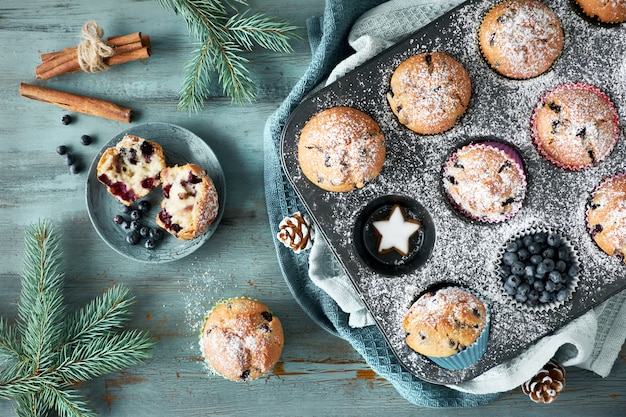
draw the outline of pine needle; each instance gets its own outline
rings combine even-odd
[[[298,28],[283,20],[277,20],[260,13],[249,15],[247,10],[242,13],[238,13],[237,4],[247,6],[247,0],[156,0],[161,6],[181,16],[186,22],[189,34],[200,44],[193,50],[192,57],[185,66],[185,73],[180,94],[179,109],[186,109],[192,112],[199,112],[210,95],[211,81],[216,78],[221,86],[224,94],[230,97],[233,102],[241,105],[256,100],[256,86],[247,69],[248,60],[242,54],[252,50],[256,46],[276,52],[292,52],[289,41],[301,38],[294,31]]]
[[[88,406],[86,399],[75,388],[76,383],[88,380],[138,364],[149,358],[154,342],[146,332],[122,329],[130,318],[130,308],[135,302],[128,289],[116,285],[82,308],[66,316],[62,289],[64,276],[61,271],[61,253],[59,236],[48,222],[41,222],[27,230],[24,267],[21,278],[22,287],[16,325],[0,317],[0,399],[14,400],[16,416],[48,416],[52,412],[61,417],[90,417],[96,415]]]

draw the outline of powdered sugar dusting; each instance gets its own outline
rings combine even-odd
[[[471,378],[515,355],[538,339],[554,331],[624,287],[626,271],[621,261],[602,252],[586,230],[586,209],[591,193],[603,178],[626,171],[626,146],[621,132],[613,151],[604,161],[583,171],[564,170],[547,161],[533,144],[530,125],[534,107],[546,93],[559,85],[580,82],[597,86],[611,98],[621,119],[626,115],[626,58],[626,27],[600,27],[579,16],[568,0],[549,0],[545,2],[559,18],[565,35],[563,51],[549,71],[535,78],[521,81],[505,78],[493,71],[481,55],[476,33],[484,16],[496,0],[477,0],[463,5],[443,20],[432,24],[305,101],[295,112],[284,133],[282,156],[284,167],[317,225],[318,234],[326,238],[357,288],[400,361],[418,377],[439,383],[453,383]],[[378,177],[361,189],[345,193],[324,192],[304,178],[298,166],[294,142],[306,120],[319,111],[337,105],[353,106],[372,116],[384,132],[387,145],[387,158]],[[458,371],[446,371],[407,348],[401,326],[404,315],[417,296],[427,288],[444,281],[473,290],[490,307],[491,321],[489,349],[475,366]],[[466,142],[490,137],[512,144],[522,157],[526,173],[527,189],[522,209],[512,218],[497,225],[467,221],[447,203],[442,187],[443,166],[451,153]],[[401,125],[389,107],[386,98],[392,71],[410,55],[429,51],[445,51],[463,64],[472,79],[473,95],[467,110],[456,126],[442,134],[427,136],[418,135]],[[499,250],[511,236],[536,227],[557,229],[571,242],[581,263],[580,280],[571,300],[549,311],[525,312],[504,296],[496,270]],[[417,270],[398,276],[386,276],[374,272],[358,257],[353,244],[353,222],[367,203],[387,195],[407,196],[419,202],[431,214],[436,230],[436,242],[429,260]]]

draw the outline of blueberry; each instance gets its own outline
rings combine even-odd
[[[122,215],[118,214],[113,217],[113,222],[118,225],[121,225],[125,220],[125,219]]]
[[[80,172],[80,167],[75,163],[74,163],[69,166],[71,175],[72,174],[76,174]]]
[[[561,282],[562,277],[561,273],[555,270],[553,270],[548,274],[548,278],[555,283],[557,283]]]
[[[548,267],[545,262],[542,261],[537,265],[536,272],[538,276],[543,276],[549,272],[549,271]]]
[[[88,135],[84,134],[86,135],[82,135],[80,139],[81,143],[82,144],[86,146],[90,145],[92,142],[92,138]]]
[[[541,245],[535,241],[528,246],[528,251],[529,251],[531,255],[535,255],[541,253]]]
[[[552,233],[548,235],[546,241],[548,245],[552,247],[556,247],[560,245],[561,243],[561,238],[558,234]]]
[[[551,294],[547,291],[542,291],[540,294],[538,301],[542,303],[547,303],[551,302],[551,298],[552,298]]]
[[[558,249],[558,259],[565,261],[569,261],[571,256],[569,248],[565,246],[560,246]]]
[[[512,274],[520,276],[524,274],[524,270],[525,266],[522,262],[517,261],[511,265],[511,270]]]
[[[71,153],[66,153],[64,156],[64,158],[66,165],[70,166],[70,165],[74,164],[75,160],[75,159]]]
[[[500,272],[502,277],[506,277],[511,274],[511,270],[510,266],[506,265],[501,265],[500,268]]]
[[[507,243],[505,250],[508,252],[516,252],[520,247],[517,240]]]
[[[522,239],[524,246],[528,247],[532,242],[533,244],[533,236],[529,235],[527,235],[522,238]]]
[[[522,281],[520,277],[515,275],[510,275],[507,279],[505,283],[505,285],[508,285],[514,288],[518,287],[521,283]]]
[[[122,205],[122,212],[126,214],[130,213],[131,209],[131,207],[130,206]]]
[[[551,292],[555,291],[556,287],[556,285],[553,281],[549,280],[545,282],[545,290],[549,292]]]
[[[530,258],[530,260],[531,264],[535,265],[539,265],[542,262],[543,258],[542,256],[538,255],[532,255]]]
[[[123,219],[121,223],[119,224],[122,229],[125,230],[129,230],[130,228],[130,223],[127,219]]]
[[[535,280],[533,284],[533,288],[538,291],[540,292],[544,290],[545,289],[545,285],[543,281],[541,280]]]
[[[524,262],[530,258],[531,254],[528,249],[524,248],[521,248],[517,253],[519,260]]]
[[[144,246],[145,244],[145,248],[150,250],[155,248],[156,246],[156,241],[153,239],[150,238],[146,240]]]
[[[138,232],[134,231],[130,231],[126,236],[126,241],[131,245],[136,245],[140,240],[140,236]]]
[[[534,279],[535,271],[535,267],[532,265],[526,265],[524,269],[524,276],[528,278],[533,277]]]
[[[556,295],[556,299],[561,302],[565,301],[567,299],[569,291],[566,289],[561,289]]]
[[[149,232],[149,237],[155,240],[159,240],[163,238],[163,232],[161,229],[155,228],[151,228]]]
[[[563,272],[567,269],[567,264],[566,262],[562,260],[558,260],[555,264],[555,269],[560,272],[562,273]]]
[[[521,283],[517,288],[517,293],[524,294],[522,295],[527,296],[530,291],[530,285],[526,283]]]
[[[517,291],[516,287],[514,287],[508,284],[508,283],[509,282],[505,283],[504,288],[505,291],[508,295],[513,296],[517,293]]]
[[[542,243],[546,242],[547,238],[547,233],[543,232],[538,232],[540,233],[536,233],[533,237],[534,242],[541,243]]]
[[[544,264],[547,270],[547,272],[553,271],[555,268],[555,262],[551,259],[547,258],[549,259],[544,259],[542,262],[542,264]]]
[[[522,303],[526,302],[527,298],[527,295],[517,292],[515,295],[515,300],[521,303]]]
[[[554,259],[556,252],[554,248],[549,247],[545,249],[544,249],[542,253],[542,255],[545,259],[546,258]]]
[[[150,228],[146,226],[141,226],[139,230],[140,236],[144,238],[149,236],[149,234]]]
[[[69,125],[71,123],[72,119],[70,115],[66,114],[61,117],[61,123],[64,125]]]
[[[570,266],[567,272],[568,275],[573,278],[574,277],[578,274],[579,270],[579,269],[578,265],[574,264]]]
[[[534,301],[539,299],[540,293],[535,289],[531,289],[533,290],[530,290],[527,297],[529,298],[527,299]]]
[[[503,256],[502,257],[502,262],[506,265],[511,266],[516,262],[519,260],[517,253],[513,252],[505,252]]]
[[[142,212],[147,212],[150,208],[150,204],[147,200],[143,200],[139,202],[137,208]]]
[[[141,212],[137,209],[135,209],[130,212],[130,216],[132,220],[137,220],[141,218]]]
[[[56,148],[56,152],[60,155],[64,155],[66,154],[68,150],[67,146],[63,145],[60,145]]]
[[[526,305],[530,307],[534,307],[538,305],[539,305],[539,301],[536,299],[533,300],[529,298],[526,302]]]

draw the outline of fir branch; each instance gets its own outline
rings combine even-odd
[[[93,339],[87,344],[82,344],[74,348],[67,346],[62,349],[59,366],[55,371],[63,380],[69,383],[88,380],[141,363],[150,356],[149,351],[154,347],[154,343],[146,333],[133,330],[120,333],[102,336]]]
[[[26,236],[25,244],[25,263],[21,280],[22,288],[18,310],[18,324],[22,339],[22,353],[39,366],[43,356],[57,345],[62,337],[64,310],[62,290],[63,276],[59,271],[60,263],[60,248],[58,235],[54,233],[50,224],[45,222],[33,227]]]
[[[108,332],[121,329],[130,318],[130,308],[135,302],[135,298],[130,296],[130,290],[122,286],[114,286],[103,293],[103,295],[93,300],[87,305],[73,314],[67,320],[66,329],[66,338],[64,344],[85,343]]]
[[[123,326],[130,318],[130,308],[135,302],[128,289],[121,287],[113,287],[81,309],[75,312],[65,321],[65,309],[62,291],[63,275],[60,271],[61,259],[59,237],[49,223],[42,222],[27,229],[25,263],[21,281],[22,286],[17,324],[12,325],[0,316],[0,399],[13,399],[17,416],[38,416],[47,417],[52,412],[61,417],[91,417],[95,413],[88,408],[86,400],[75,388],[75,383],[91,379],[138,364],[151,356],[149,352],[155,345],[148,333],[135,330],[124,331]]]
[[[185,73],[180,94],[179,109],[187,109],[193,113],[201,110],[205,101],[211,93],[210,86],[215,73],[225,95],[230,96],[234,103],[241,104],[254,101],[256,97],[256,87],[246,66],[248,61],[242,54],[253,49],[255,45],[276,52],[291,52],[290,40],[301,39],[294,31],[298,28],[287,21],[276,20],[261,13],[249,15],[247,10],[239,14],[236,4],[247,6],[247,0],[155,0],[163,7],[181,16],[186,22],[189,34],[201,44],[193,50],[192,57],[185,67]]]

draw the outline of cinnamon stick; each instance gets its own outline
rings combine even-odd
[[[103,60],[105,64],[112,66],[143,59],[149,58],[151,54],[151,47],[150,38],[146,35],[142,35],[140,31],[128,35],[112,37],[107,39],[107,43],[115,48],[115,54],[112,56]],[[77,45],[60,51],[41,54],[41,64],[35,68],[36,77],[45,80],[61,75],[81,71],[78,61]]]
[[[23,97],[42,102],[55,105],[76,112],[128,123],[132,121],[133,114],[132,110],[107,101],[86,96],[55,90],[48,88],[24,83],[20,83],[20,93]]]

